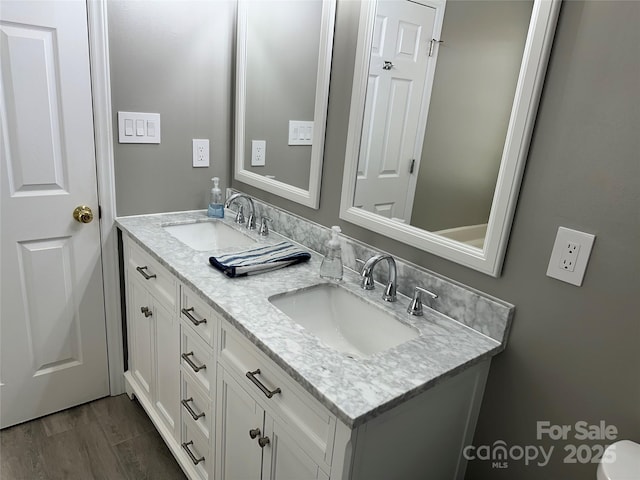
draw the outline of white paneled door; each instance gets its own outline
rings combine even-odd
[[[417,175],[426,123],[427,109],[424,102],[429,99],[434,69],[435,55],[430,57],[437,9],[407,0],[380,0],[377,5],[361,143],[354,206],[406,223],[410,223]]]
[[[0,3],[1,71],[0,75],[1,163],[0,199],[1,203],[0,394],[0,426],[5,427],[107,395],[109,391],[97,192],[86,4],[82,1],[4,1]],[[89,214],[73,216],[74,208],[87,205],[96,217],[91,222]]]

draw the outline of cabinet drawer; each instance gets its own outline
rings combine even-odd
[[[181,438],[182,438],[181,445],[182,450],[186,455],[188,459],[187,461],[192,464],[201,479],[206,480],[213,477],[212,473],[213,469],[214,457],[211,446],[208,439],[203,435],[199,428],[191,418],[187,418],[183,416]]]
[[[242,386],[267,410],[279,417],[284,427],[299,441],[300,445],[316,462],[330,466],[335,430],[335,417],[266,356],[260,352],[231,327],[225,324],[222,329],[219,361],[235,375]]]
[[[164,304],[171,312],[175,312],[177,303],[177,282],[175,277],[169,273],[169,271],[161,265],[132,241],[128,240],[128,267],[129,275],[141,280],[150,293],[158,300]]]
[[[191,376],[196,384],[202,389],[206,396],[211,397],[211,388],[215,383],[215,366],[211,348],[207,345],[189,328],[184,326],[181,329],[181,347],[180,362],[182,367],[182,371]]]
[[[181,401],[182,417],[187,417],[193,420],[193,421],[204,437],[211,443],[210,433],[212,428],[213,417],[212,412],[212,405],[208,396],[197,385],[195,380],[191,375],[183,374],[182,376]]]
[[[188,288],[182,285],[180,313],[181,318],[195,330],[205,342],[212,346],[214,345],[214,333],[216,330],[217,318],[214,314],[213,309]]]

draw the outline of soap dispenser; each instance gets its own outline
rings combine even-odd
[[[213,188],[211,189],[207,214],[209,217],[218,218],[224,218],[224,207],[222,193],[221,189],[219,187],[219,178],[217,177],[212,178],[213,184]]]
[[[320,277],[336,281],[341,280],[343,276],[343,265],[341,255],[341,249],[339,235],[342,229],[338,226],[332,226],[332,237],[327,243],[327,253],[322,262],[320,269]]]

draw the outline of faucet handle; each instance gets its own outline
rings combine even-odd
[[[245,223],[244,210],[243,206],[241,205],[238,206],[238,211],[236,217],[235,222],[239,224],[243,224]]]
[[[267,236],[269,233],[268,224],[267,226],[267,221],[271,222],[273,220],[270,218],[262,215],[261,220],[261,225],[259,231],[259,235],[263,236]]]
[[[367,290],[373,290],[375,287],[372,271],[366,271],[366,262],[360,259],[356,258],[356,266],[358,262],[363,264],[362,268],[359,272],[361,276],[361,288]]]
[[[407,309],[407,313],[416,316],[423,316],[422,299],[422,293],[426,294],[431,297],[432,300],[438,298],[438,295],[430,291],[416,285],[413,297]]]

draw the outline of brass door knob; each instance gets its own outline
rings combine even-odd
[[[75,208],[73,212],[73,216],[75,220],[81,223],[89,223],[93,220],[94,216],[92,211],[90,207],[82,205]]]

